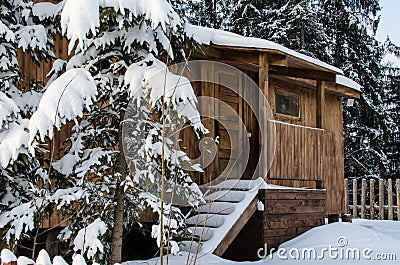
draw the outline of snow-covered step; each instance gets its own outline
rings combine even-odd
[[[198,241],[194,240],[190,241],[182,241],[179,243],[179,247],[180,251],[184,251],[194,253],[201,250],[201,244],[199,248],[199,244]]]
[[[205,226],[203,225],[210,227],[219,227],[223,225],[224,223],[225,218],[224,217],[220,215],[210,214],[199,214],[189,218],[186,220],[186,224],[189,226]]]
[[[245,192],[241,191],[229,190],[230,191],[224,190],[222,191],[220,191],[214,192],[206,196],[205,197],[204,199],[208,202],[212,201],[227,202],[233,202],[237,203],[242,201],[245,197]]]
[[[192,231],[193,235],[198,236],[196,237],[201,237],[202,241],[207,241],[211,239],[213,235],[214,231],[213,232],[214,228],[206,227],[202,226],[199,226],[195,227],[191,227],[187,228],[191,231]]]
[[[215,214],[228,215],[232,213],[234,211],[235,203],[224,202],[220,202],[217,201],[213,202],[212,202],[199,206],[197,210],[195,210],[199,213],[206,213]]]

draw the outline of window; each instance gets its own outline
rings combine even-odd
[[[299,117],[299,95],[297,94],[276,90],[275,97],[276,109],[276,113],[295,117]]]

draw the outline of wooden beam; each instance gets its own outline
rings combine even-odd
[[[336,74],[328,72],[321,71],[315,70],[309,70],[297,68],[291,68],[279,66],[270,66],[269,72],[272,74],[277,75],[281,75],[290,77],[294,77],[306,79],[317,80],[331,82],[336,82]]]
[[[286,55],[278,54],[268,54],[268,62],[270,66],[272,65],[276,66],[280,66],[287,67],[288,65],[288,57]]]
[[[316,123],[318,128],[320,128],[324,129],[324,120],[325,96],[325,88],[326,87],[322,86],[322,81],[318,80],[317,81],[317,105],[316,103],[317,109],[317,116],[316,114],[317,119]]]
[[[322,84],[325,88],[326,93],[329,94],[341,97],[350,98],[354,98],[359,99],[360,97],[360,92],[350,88],[340,85],[337,84],[333,82],[323,82]],[[271,74],[270,77],[274,79],[275,80],[279,80],[282,87],[284,84],[284,82],[290,83],[292,85],[298,87],[302,87],[313,90],[316,90],[316,81],[314,80],[298,78],[293,77],[281,76]]]
[[[248,221],[255,212],[257,208],[258,197],[256,194],[254,199],[253,199],[249,205],[229,231],[222,240],[214,251],[213,254],[217,255],[218,256],[222,256],[239,233],[243,228]]]
[[[259,52],[259,86],[268,103],[270,103],[269,92],[269,63],[268,59],[269,55],[267,53]],[[264,178],[267,177],[268,171],[267,165],[270,165],[270,159],[273,159],[273,155],[268,153],[268,148],[267,144],[262,144],[268,142],[264,139],[262,139],[262,143],[260,145],[260,152],[261,152],[260,156],[262,159],[259,164],[260,164],[259,171],[260,176]],[[266,113],[267,106],[264,106],[264,100],[260,95],[259,102],[259,116],[261,120],[266,121],[269,117],[265,117]],[[266,136],[269,129],[267,121],[260,124],[260,130],[264,133],[260,134],[266,137]]]
[[[236,61],[238,62],[245,63],[258,64],[259,62],[259,52],[255,51],[239,51],[225,50],[221,50],[221,59],[232,61]]]

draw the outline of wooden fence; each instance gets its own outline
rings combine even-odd
[[[381,179],[377,180],[373,179],[368,180],[364,179],[354,179],[350,181],[346,179],[344,184],[345,192],[345,197],[346,213],[352,214],[353,218],[371,219],[390,220],[394,220],[396,219],[400,221],[400,214],[397,207],[400,205],[400,179],[393,180],[391,179],[385,180]]]

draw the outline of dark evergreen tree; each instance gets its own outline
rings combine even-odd
[[[378,0],[354,1],[350,2],[335,0],[324,2],[323,6],[325,14],[323,21],[330,40],[329,46],[332,59],[330,63],[342,69],[346,75],[359,83],[362,87],[362,98],[352,106],[344,105],[344,114],[345,162],[345,177],[386,177],[389,172],[387,155],[384,147],[392,120],[383,103],[384,91],[383,86],[384,70],[381,63],[384,53],[383,47],[375,38],[375,34],[379,20],[377,15],[380,9]]]
[[[398,178],[400,175],[400,63],[400,48],[395,45],[388,39],[385,44],[386,52],[386,56],[384,61],[385,73],[384,88],[385,86],[385,97],[384,99],[386,107],[393,120],[392,126],[387,138],[386,152],[387,152],[389,160],[389,177],[394,178]]]
[[[250,36],[262,38],[274,41],[287,47],[304,53],[313,57],[323,58],[328,61],[329,57],[327,51],[328,39],[321,21],[322,13],[321,5],[317,1],[303,0],[279,1],[241,0],[235,7],[231,17],[230,29],[235,32],[246,36]]]

